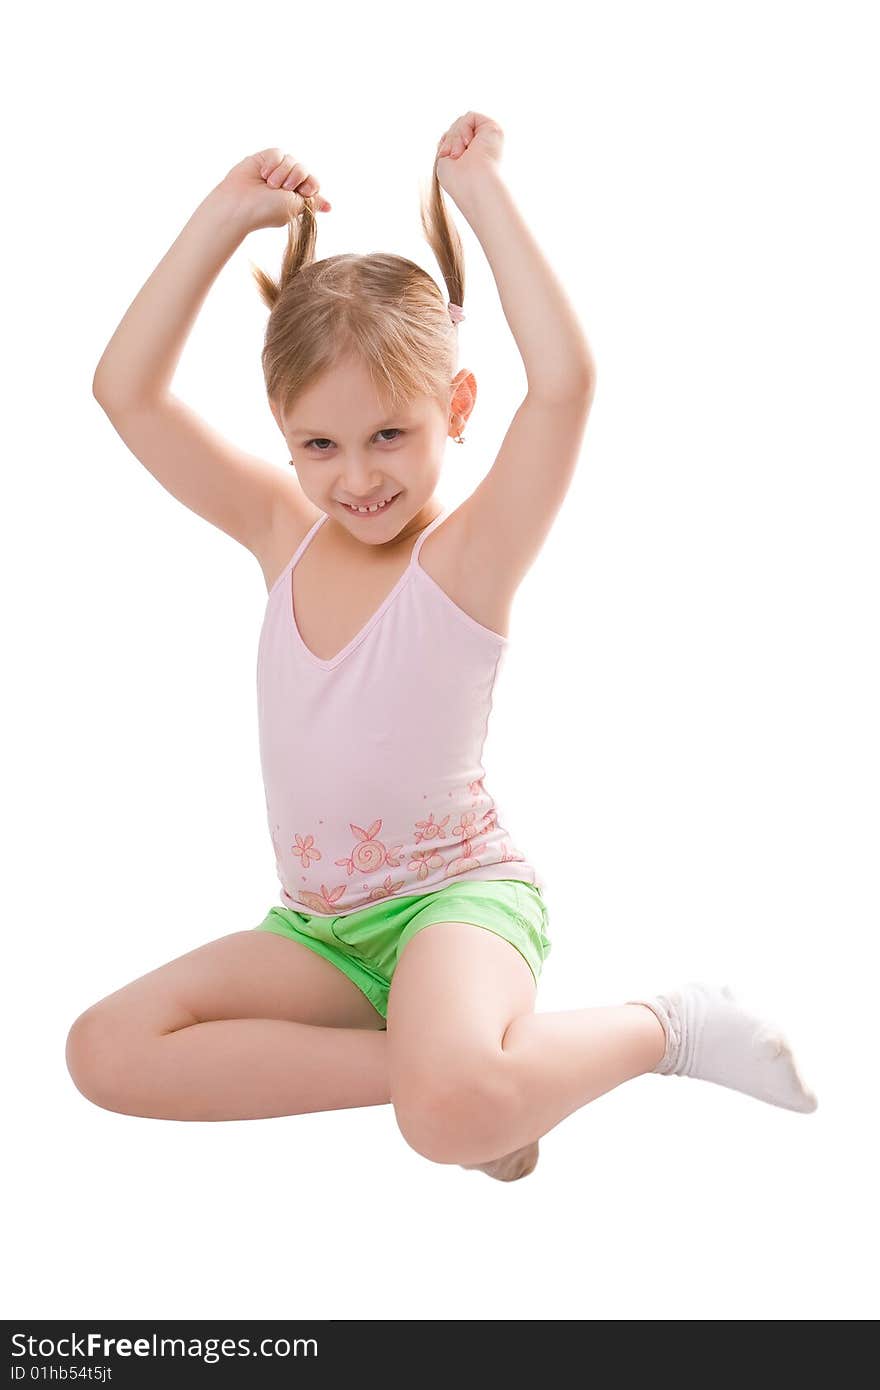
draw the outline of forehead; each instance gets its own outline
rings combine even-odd
[[[355,433],[374,431],[408,422],[424,421],[435,404],[427,397],[414,398],[395,406],[378,396],[371,385],[363,389],[354,388],[341,379],[321,381],[300,394],[295,401],[284,410],[282,418],[288,432],[314,434],[331,426],[335,429]]]

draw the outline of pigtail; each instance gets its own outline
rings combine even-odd
[[[274,280],[262,269],[251,262],[252,273],[263,301],[271,311],[286,288],[303,267],[313,262],[317,238],[317,221],[311,198],[303,198],[301,210],[290,217],[288,224],[288,239],[278,280]]]
[[[421,221],[426,238],[433,250],[445,282],[450,303],[464,306],[465,274],[463,246],[457,230],[449,215],[437,173],[437,164],[435,160],[429,197],[421,196]]]

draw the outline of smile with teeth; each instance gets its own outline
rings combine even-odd
[[[367,506],[352,506],[343,502],[341,503],[347,510],[361,514],[372,513],[382,510],[393,502],[398,494],[396,494],[389,498],[384,499],[380,502]]]

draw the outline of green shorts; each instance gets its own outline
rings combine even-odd
[[[540,888],[527,881],[512,879],[456,882],[433,892],[382,899],[350,914],[336,916],[305,914],[281,905],[273,906],[264,920],[253,930],[267,930],[297,941],[331,961],[359,987],[383,1018],[387,1018],[387,1005],[392,975],[405,944],[421,929],[433,923],[460,921],[480,926],[507,940],[524,957],[537,981],[552,944],[545,933],[549,914]]]

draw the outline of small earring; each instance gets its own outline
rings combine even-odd
[[[460,432],[454,441],[459,444],[464,444],[465,440]]]

